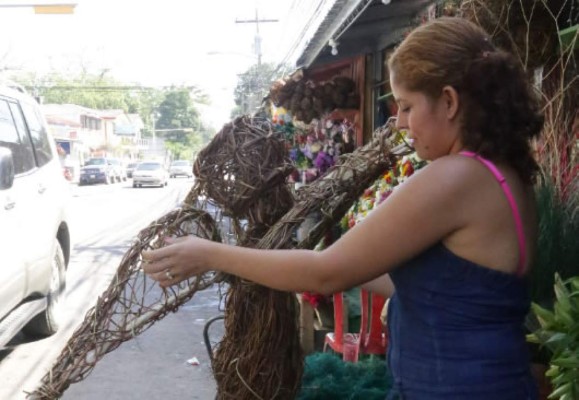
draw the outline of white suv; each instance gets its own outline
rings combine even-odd
[[[24,332],[36,336],[50,335],[57,330],[65,286],[65,276],[71,248],[69,230],[65,212],[70,192],[70,184],[65,181],[54,141],[48,134],[45,121],[35,100],[21,91],[0,85],[0,349],[24,327]]]

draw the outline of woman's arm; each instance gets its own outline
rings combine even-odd
[[[382,296],[386,298],[390,298],[394,295],[395,289],[394,285],[391,279],[388,274],[384,274],[375,279],[360,285],[361,288],[368,291]]]
[[[224,245],[192,237],[171,241],[170,245],[160,249],[143,253],[145,271],[164,286],[174,284],[188,277],[210,270],[216,270],[235,275],[275,289],[289,291],[312,291],[324,294],[331,294],[375,279],[428,248],[462,226],[464,217],[460,211],[460,200],[463,196],[465,176],[461,161],[454,157],[446,157],[434,162],[411,178],[363,220],[328,248],[320,252],[304,250],[260,250]]]

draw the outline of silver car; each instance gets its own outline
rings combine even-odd
[[[138,164],[137,162],[130,162],[126,167],[126,174],[128,178],[132,178],[133,173],[135,169]]]
[[[192,163],[186,160],[177,160],[172,162],[169,168],[169,174],[172,179],[178,176],[185,176],[189,178],[193,176],[192,168]]]
[[[133,172],[133,187],[152,186],[156,186],[163,187],[168,185],[168,175],[164,166],[161,162],[153,161],[145,161],[140,163],[139,163]]]

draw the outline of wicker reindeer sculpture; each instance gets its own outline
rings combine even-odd
[[[378,129],[369,143],[349,154],[345,154],[323,177],[300,189],[295,197],[287,184],[287,177],[295,169],[287,153],[284,135],[264,118],[239,117],[224,127],[199,154],[194,166],[196,181],[181,207],[154,221],[142,231],[124,256],[108,288],[99,298],[69,341],[53,366],[43,378],[41,386],[28,396],[34,399],[57,399],[72,384],[85,378],[104,355],[142,332],[189,300],[198,292],[216,284],[224,284],[227,288],[225,314],[225,335],[215,350],[212,367],[217,384],[217,399],[294,399],[299,389],[303,367],[303,356],[300,348],[297,303],[294,294],[276,291],[230,276],[212,273],[196,276],[167,289],[162,289],[141,271],[141,251],[162,246],[164,236],[193,235],[215,241],[223,241],[221,229],[226,221],[234,236],[235,245],[264,249],[301,248],[312,249],[342,216],[367,187],[411,149],[403,143],[398,143],[391,122]],[[322,217],[301,242],[296,242],[294,232],[311,212],[317,212]],[[207,211],[207,203],[219,209],[217,216]]]

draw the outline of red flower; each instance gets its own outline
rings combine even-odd
[[[414,168],[411,162],[410,161],[406,161],[403,166],[402,171],[402,175],[407,177],[412,175],[414,171]]]
[[[305,292],[303,293],[302,294],[302,299],[310,303],[312,307],[317,308],[320,302],[324,300],[324,296],[323,295],[309,292]]]

